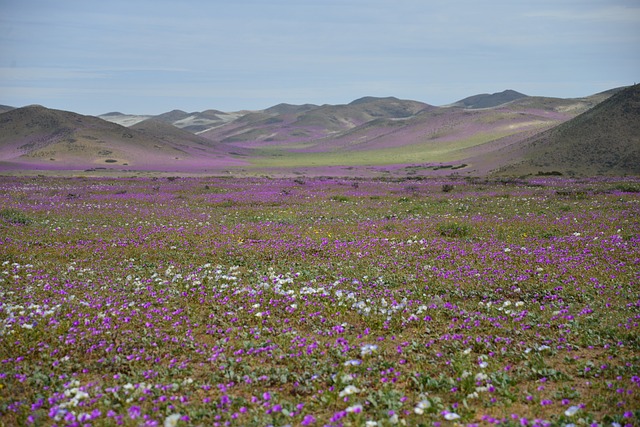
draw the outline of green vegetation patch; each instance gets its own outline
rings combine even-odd
[[[407,163],[454,162],[465,158],[464,150],[513,134],[513,131],[489,133],[479,133],[464,139],[449,141],[425,141],[415,144],[370,150],[354,151],[310,152],[306,153],[298,152],[289,152],[279,147],[267,147],[259,149],[259,158],[253,159],[252,163],[259,167],[297,167],[330,166],[386,165]]]
[[[0,210],[0,220],[6,223],[16,225],[29,225],[33,223],[33,221],[30,216],[29,216],[20,210],[13,208],[4,208]]]

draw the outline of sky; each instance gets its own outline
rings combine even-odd
[[[364,96],[393,96],[442,106],[472,95],[512,89],[532,96],[581,97],[640,81],[640,0],[173,0],[0,0],[0,104],[18,107],[33,104],[94,115],[115,111],[132,114],[158,114],[178,108],[189,112],[210,109],[230,111],[263,109],[281,103],[344,104]]]

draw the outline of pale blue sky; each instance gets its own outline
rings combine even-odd
[[[363,96],[394,96],[441,106],[473,94],[497,92],[509,88],[531,95],[579,97],[640,81],[640,0],[482,0],[172,0],[0,0],[0,103],[18,107],[35,103],[85,114],[99,114],[111,111],[141,114],[156,114],[178,108],[186,111],[260,109],[280,103],[344,104]]]

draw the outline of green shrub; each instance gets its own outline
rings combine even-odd
[[[441,189],[443,193],[444,192],[447,193],[452,191],[454,188],[454,186],[450,184],[444,184]]]
[[[467,237],[470,233],[470,229],[469,225],[463,223],[453,222],[451,223],[447,223],[439,224],[437,228],[441,236],[450,237]]]
[[[32,224],[33,220],[21,211],[17,209],[11,208],[4,208],[0,210],[0,218],[5,222],[16,225],[27,225]]]
[[[618,183],[614,188],[619,191],[623,192],[632,193],[640,193],[640,184],[626,183]]]
[[[350,199],[348,197],[340,195],[336,195],[331,197],[331,200],[341,202],[348,202]]]

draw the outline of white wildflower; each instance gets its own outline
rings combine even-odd
[[[343,374],[341,378],[342,382],[347,383],[353,380],[355,378],[350,374],[345,374],[344,376]]]
[[[444,416],[445,419],[449,421],[451,421],[459,419],[460,417],[458,414],[450,412],[447,412]]]
[[[488,379],[488,375],[484,373],[478,373],[477,375],[476,373],[475,380],[476,382],[480,381],[484,381]]]
[[[347,385],[343,390],[339,392],[339,397],[343,397],[349,395],[360,392],[360,388],[359,390],[356,386],[351,385]]]
[[[372,354],[377,351],[378,347],[377,345],[373,344],[366,344],[361,347],[361,355],[364,356],[371,354]]]
[[[167,416],[164,421],[164,427],[176,427],[178,422],[182,415],[178,414],[173,414],[168,416]]]
[[[414,412],[419,415],[422,415],[427,408],[428,410],[431,406],[431,402],[429,400],[425,399],[417,403],[416,407],[414,408]]]
[[[580,407],[578,406],[571,406],[565,411],[565,415],[568,416],[572,416],[576,414],[579,411]]]

